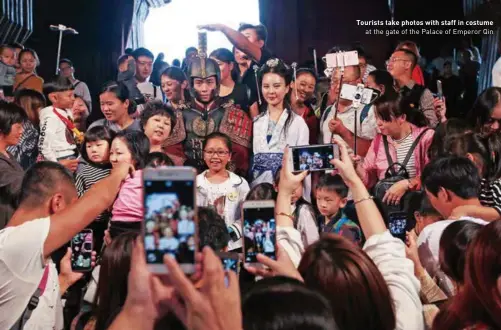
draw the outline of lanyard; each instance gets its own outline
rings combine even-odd
[[[80,144],[83,142],[84,137],[83,133],[78,130],[73,122],[73,121],[68,118],[65,117],[58,112],[55,107],[53,107],[53,111],[56,115],[65,125],[74,135],[74,137],[77,143]]]

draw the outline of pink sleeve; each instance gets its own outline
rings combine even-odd
[[[377,182],[376,163],[377,156],[378,150],[381,146],[381,134],[378,134],[372,142],[370,147],[362,164],[362,172],[363,176],[361,178],[366,187],[370,188]]]
[[[425,134],[420,142],[421,146],[422,157],[422,161],[420,165],[421,167],[421,173],[424,168],[429,162],[428,151],[430,147],[434,137],[435,131],[431,129],[429,129]]]
[[[137,170],[134,176],[135,177],[126,179],[119,192],[117,199],[113,205],[112,216],[112,221],[128,221],[133,222],[138,221],[142,221],[143,217],[143,199],[142,176]]]

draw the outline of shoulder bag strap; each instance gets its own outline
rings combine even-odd
[[[394,162],[389,151],[389,144],[387,138],[387,136],[383,135],[383,142],[386,155],[389,167],[388,168],[388,169],[391,173],[392,177],[393,176],[397,175],[394,168]]]
[[[49,266],[46,266],[41,280],[37,288],[34,293],[31,297],[25,309],[22,314],[18,320],[9,330],[22,330],[27,322],[30,318],[33,312],[38,305],[39,299],[43,294],[45,290],[48,278],[49,272]]]
[[[31,74],[23,80],[16,86],[16,90],[17,90],[24,84],[32,77],[36,75],[33,74]]]
[[[407,165],[409,161],[413,154],[413,153],[419,142],[424,135],[429,129],[430,128],[427,128],[420,133],[414,141],[409,150],[405,158],[403,164],[402,162],[402,167],[406,168]]]

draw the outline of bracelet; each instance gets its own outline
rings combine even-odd
[[[276,214],[276,217],[280,216],[284,216],[288,218],[293,221],[294,221],[294,216],[290,214],[287,214],[283,212]]]
[[[369,197],[362,198],[358,200],[354,201],[354,205],[358,204],[365,201],[372,200],[375,198],[373,196],[369,196]]]

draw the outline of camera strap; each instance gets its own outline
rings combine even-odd
[[[49,272],[49,266],[46,266],[41,280],[37,288],[31,297],[29,301],[27,306],[18,320],[9,330],[22,330],[27,322],[30,318],[33,312],[38,305],[40,297],[42,296],[46,288]]]

